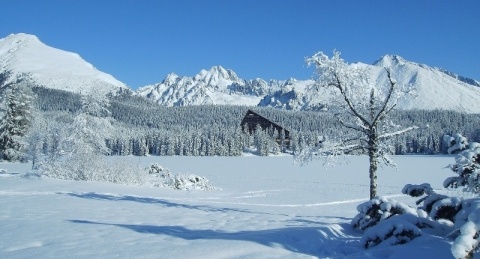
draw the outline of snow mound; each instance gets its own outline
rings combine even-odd
[[[158,164],[151,164],[148,170],[149,175],[153,178],[150,182],[153,182],[155,187],[163,187],[170,188],[178,190],[214,190],[220,188],[213,187],[205,177],[198,176],[193,174],[179,174],[173,175],[169,169],[165,168]]]

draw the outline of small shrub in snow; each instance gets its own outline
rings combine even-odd
[[[430,185],[431,184],[425,183],[418,185],[409,184],[405,185],[401,192],[404,194],[406,194],[413,197],[419,197],[425,194],[429,194],[433,192],[433,190]]]
[[[164,168],[160,165],[156,163],[155,164],[151,164],[149,168],[148,169],[148,173],[151,175],[160,175],[160,176],[165,178],[166,177],[170,177],[171,175],[170,171],[168,169]]]
[[[471,143],[471,149],[465,150],[458,154],[455,159],[456,163],[450,166],[452,171],[458,175],[456,176],[447,178],[443,184],[445,188],[455,188],[464,187],[464,191],[469,192],[476,194],[480,193],[480,146],[476,143]]]
[[[39,164],[38,169],[43,176],[60,179],[82,181],[95,181],[134,185],[141,185],[145,184],[147,178],[142,168],[125,162],[113,161],[107,161],[101,156],[91,156],[89,160],[77,159],[71,157],[62,162],[49,163],[47,162]]]
[[[467,149],[468,145],[468,143],[467,138],[463,137],[461,134],[457,133],[452,136],[446,135],[443,136],[443,140],[445,144],[448,149],[447,152],[450,154],[454,154],[462,151],[463,150]]]
[[[199,190],[210,190],[215,189],[210,185],[208,180],[206,178],[190,174],[180,174],[175,176],[174,181],[174,188],[180,190],[190,190],[194,189]]]
[[[395,217],[387,221],[384,221],[366,231],[361,240],[361,244],[366,248],[370,248],[376,246],[380,244],[390,245],[394,245],[403,244],[408,242],[421,235],[421,232],[419,228],[413,224],[409,222]]]
[[[423,201],[423,205],[420,207],[418,208],[424,211],[429,215],[432,210],[433,206],[436,202],[449,198],[448,196],[440,194],[434,193],[431,194],[426,196],[417,201],[417,204],[421,204]]]
[[[407,184],[402,190],[402,193],[407,194],[413,197],[423,197],[417,201],[417,205],[423,204],[417,208],[413,208],[407,205],[397,201],[379,197],[359,205],[356,209],[360,212],[352,221],[353,227],[362,230],[366,230],[361,241],[365,248],[369,248],[380,244],[391,245],[403,244],[423,234],[421,229],[428,228],[443,234],[451,231],[452,224],[446,224],[437,220],[443,219],[454,222],[454,217],[462,207],[462,200],[449,197],[435,193],[429,184],[425,183],[418,185]]]
[[[429,183],[424,183],[419,185],[409,184],[405,185],[401,192],[410,196],[415,197],[422,197],[416,201],[417,206],[423,203],[423,205],[417,209],[424,211],[425,215],[428,215],[432,210],[434,204],[441,200],[450,198],[448,196],[439,194],[433,191]]]
[[[351,221],[354,227],[363,230],[367,230],[360,241],[364,247],[368,248],[382,244],[389,245],[403,244],[421,235],[431,234],[448,238],[455,237],[451,250],[455,258],[471,258],[480,248],[480,198],[473,198],[467,199],[459,197],[449,197],[445,195],[436,193],[428,183],[418,185],[408,184],[402,189],[402,193],[415,197],[421,197],[415,204],[420,205],[416,210],[407,206],[381,198],[376,198],[357,207],[359,214]],[[476,195],[480,194],[480,143],[467,143],[465,138],[457,134],[453,137],[447,136],[443,138],[449,147],[449,153],[458,153],[455,159],[456,163],[450,167],[458,176],[450,177],[444,181],[444,187],[451,188],[465,187],[464,191],[470,192]],[[425,229],[432,229],[428,231],[421,231]]]
[[[353,218],[352,223],[353,227],[361,230],[365,230],[377,224],[381,221],[385,220],[395,215],[400,214],[409,214],[418,215],[416,210],[400,202],[382,197],[378,197],[371,200],[361,204],[357,206],[357,210],[359,213]]]
[[[400,215],[394,217],[397,219],[400,219],[408,222],[414,225],[420,229],[433,229],[440,233],[444,234],[449,232],[451,231],[451,227],[449,226],[434,220],[430,218],[421,216],[421,215],[417,216],[410,214],[404,214]]]
[[[191,174],[180,174],[174,175],[167,169],[155,163],[151,165],[148,169],[148,173],[153,177],[154,186],[164,187],[169,188],[180,190],[213,190],[218,188],[211,186],[208,180],[204,177],[199,176]]]
[[[432,209],[429,213],[429,217],[435,220],[441,220],[439,219],[447,220],[453,223],[455,222],[455,216],[462,208],[462,203],[463,199],[458,197],[450,197],[439,200],[432,205]]]

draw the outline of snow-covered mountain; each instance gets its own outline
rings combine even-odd
[[[386,55],[371,65],[357,63],[352,65],[366,67],[370,72],[371,81],[381,85],[388,85],[385,67],[390,67],[394,78],[398,84],[409,85],[415,89],[415,97],[409,96],[399,101],[398,108],[406,110],[415,109],[436,110],[454,110],[459,112],[474,113],[480,113],[480,82],[475,80],[459,76],[455,74],[442,69],[429,67],[429,66],[408,61],[396,55]],[[324,90],[324,93],[320,94],[321,100],[317,97],[311,98],[316,95],[307,87],[309,81],[298,81],[291,86],[292,90],[288,90],[282,89],[270,95],[266,95],[258,105],[297,110],[314,110],[323,108],[332,102],[333,94],[328,90]]]
[[[136,91],[139,95],[165,106],[176,106],[210,104],[221,105],[228,104],[270,107],[292,110],[315,110],[324,109],[332,103],[333,93],[327,90],[318,97],[309,87],[315,82],[311,80],[299,80],[291,79],[284,81],[272,80],[268,82],[262,79],[245,80],[240,78],[231,70],[216,66],[207,71],[203,70],[193,77],[181,77],[175,74],[170,74],[160,83],[143,87]],[[390,67],[398,84],[411,85],[415,90],[416,98],[408,97],[400,101],[398,107],[400,109],[421,109],[432,110],[436,109],[451,110],[469,113],[480,113],[480,82],[472,79],[462,77],[442,69],[430,67],[426,65],[408,61],[396,55],[386,55],[371,65],[360,63],[356,63],[351,65],[366,67],[370,72],[372,81],[382,85],[387,85],[387,79],[384,67]]]
[[[154,101],[161,105],[170,106],[199,105],[207,104],[224,105],[230,104],[255,106],[266,95],[281,89],[285,84],[285,82],[273,80],[269,82],[259,78],[251,80],[240,79],[234,71],[218,66],[214,66],[209,71],[203,70],[193,77],[179,76],[173,73],[167,75],[165,79],[160,83],[146,86],[138,89],[137,94]]]
[[[150,99],[161,105],[170,106],[201,105],[200,104],[265,106],[293,110],[318,110],[329,106],[333,95],[327,91],[319,98],[311,92],[309,85],[313,84],[314,80],[273,80],[267,81],[259,78],[248,80],[238,77],[234,71],[216,65],[209,70],[203,70],[193,77],[179,76],[173,73],[169,74],[162,82],[140,88],[136,91],[137,95]],[[0,40],[0,80],[8,74],[7,82],[21,78],[30,80],[36,85],[79,93],[101,93],[116,92],[120,89],[131,91],[127,86],[110,75],[97,70],[93,65],[85,61],[77,54],[50,47],[42,43],[36,36],[21,33],[11,35]],[[384,84],[387,79],[383,67],[390,67],[398,84],[410,84],[415,87],[417,98],[403,99],[399,104],[399,109],[441,109],[472,113],[480,113],[480,82],[469,78],[463,77],[442,69],[408,61],[396,55],[386,55],[371,65],[357,63],[352,65],[367,67],[371,73],[371,79],[379,84]]]
[[[79,93],[90,93],[88,92],[102,93],[115,92],[120,89],[129,89],[126,85],[110,75],[97,70],[94,66],[84,60],[77,54],[57,49],[46,45],[39,40],[36,36],[22,33],[17,34],[12,34],[0,40],[0,73],[9,73],[9,77],[7,80],[14,80],[19,77],[27,78],[37,85],[49,88],[58,89]]]
[[[429,67],[429,66],[408,61],[396,55],[386,55],[372,65],[371,67],[373,78],[376,78],[377,83],[382,83],[387,80],[386,73],[382,67],[390,67],[394,73],[395,78],[399,84],[410,84],[415,88],[416,98],[408,98],[400,101],[399,107],[403,109],[424,109],[428,110],[437,109],[455,110],[460,112],[475,113],[480,113],[480,91],[479,82],[471,79],[467,79],[441,69]]]

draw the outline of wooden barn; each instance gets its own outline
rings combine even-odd
[[[281,126],[277,124],[257,113],[249,109],[241,122],[242,131],[248,130],[249,134],[253,134],[257,128],[258,124],[262,130],[266,130],[273,129],[277,132],[284,131],[284,144],[289,147],[290,137],[290,132]],[[278,137],[276,142],[280,144],[283,141]],[[246,130],[246,124],[249,127]]]

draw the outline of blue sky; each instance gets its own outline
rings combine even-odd
[[[320,51],[331,54],[333,49],[339,50],[346,61],[372,63],[385,54],[397,54],[408,60],[446,69],[458,74],[480,80],[480,1],[474,0],[450,1],[423,0],[382,1],[260,0],[204,0],[200,1],[173,0],[0,0],[0,39],[10,34],[23,32],[36,35],[42,42],[53,47],[77,53],[100,70],[110,74],[133,88],[159,82],[170,72],[185,76],[193,76],[203,69],[218,65],[234,70],[240,78],[286,79],[290,78],[307,79],[313,75],[313,69],[305,66],[304,58]]]

